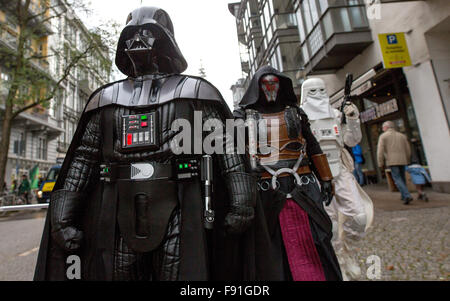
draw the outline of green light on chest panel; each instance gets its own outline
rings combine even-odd
[[[188,168],[188,164],[184,164],[184,168]]]
[[[183,164],[179,164],[179,169],[183,169]]]
[[[142,115],[141,118],[141,120],[147,120],[147,116],[146,115]]]

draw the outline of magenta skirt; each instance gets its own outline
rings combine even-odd
[[[321,262],[313,240],[307,213],[297,204],[291,199],[287,199],[286,203],[283,209],[279,214],[279,218],[282,236],[292,276],[294,281],[324,281],[326,280]]]

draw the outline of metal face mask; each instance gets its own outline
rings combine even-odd
[[[261,87],[265,95],[266,99],[269,103],[271,103],[275,102],[277,97],[280,86],[280,82],[278,77],[274,75],[266,75],[262,77],[261,82]]]
[[[135,34],[132,39],[127,40],[126,43],[127,48],[125,50],[133,65],[136,76],[143,75],[149,71],[157,69],[157,67],[152,61],[152,52],[154,52],[154,46],[156,39],[150,30],[141,28]]]

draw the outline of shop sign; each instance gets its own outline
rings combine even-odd
[[[379,34],[379,40],[384,62],[384,68],[388,69],[393,68],[400,68],[408,66],[411,66],[411,60],[409,52],[404,33],[391,33],[389,34]]]
[[[365,110],[366,111],[361,112],[360,117],[362,123],[366,123],[366,122],[378,119],[382,117],[398,111],[398,109],[397,100],[394,98],[390,100],[380,104],[378,104]]]
[[[368,81],[367,81],[363,84],[357,88],[353,90],[351,94],[354,95],[360,95],[366,92],[372,88],[372,84],[370,80]]]

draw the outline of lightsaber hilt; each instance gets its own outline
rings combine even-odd
[[[257,121],[254,110],[252,110],[248,109],[247,111],[246,109],[246,121],[248,129],[248,138],[249,151],[250,163],[252,170],[256,170],[258,165],[256,156],[257,152]]]
[[[204,203],[205,207],[204,216],[204,227],[207,229],[212,229],[215,217],[214,209],[213,211],[212,206],[212,193],[213,185],[212,187],[213,177],[213,161],[211,155],[205,155],[202,157],[201,168],[202,166],[201,178],[204,185]]]

